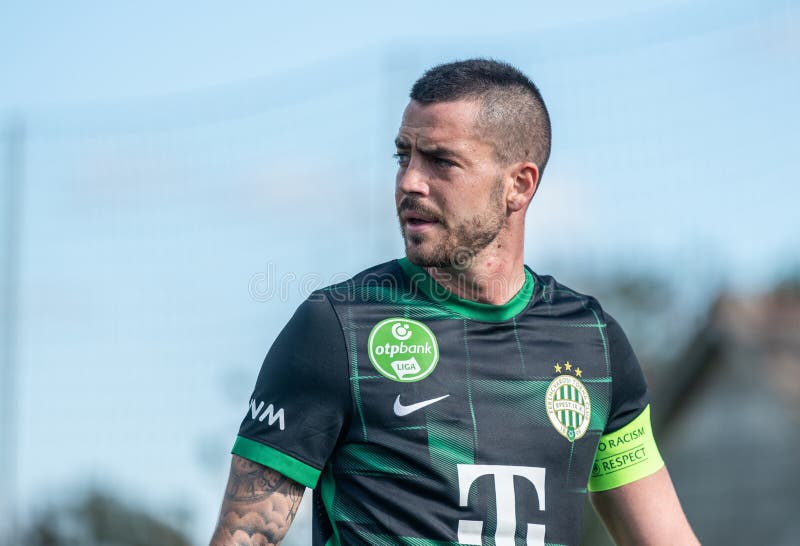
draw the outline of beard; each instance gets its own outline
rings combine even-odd
[[[452,225],[437,214],[422,205],[416,197],[407,196],[400,203],[397,210],[399,216],[405,210],[427,215],[437,220],[438,226],[434,233],[407,234],[401,219],[401,231],[404,238],[407,257],[413,264],[424,267],[444,268],[462,270],[469,268],[478,254],[495,240],[505,224],[506,218],[503,200],[503,183],[499,179],[492,190],[486,209],[457,224]]]

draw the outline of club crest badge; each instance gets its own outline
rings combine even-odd
[[[572,442],[584,436],[588,429],[591,417],[591,401],[587,390],[579,378],[583,375],[580,368],[566,362],[563,366],[559,363],[555,364],[554,371],[559,375],[553,379],[547,389],[545,403],[548,416],[551,423],[558,432],[568,440]]]

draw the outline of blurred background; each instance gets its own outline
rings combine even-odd
[[[380,4],[373,2],[100,3],[78,0],[67,3],[0,2],[0,462],[0,543],[33,545],[200,545],[208,542],[221,501],[233,442],[262,358],[292,311],[311,291],[403,254],[393,206],[393,140],[411,83],[430,65],[479,55],[515,63],[538,84],[549,107],[554,129],[552,157],[528,216],[527,264],[598,298],[621,321],[640,357],[653,390],[656,434],[689,518],[704,544],[799,544],[800,474],[797,470],[800,415],[800,233],[797,132],[800,120],[800,6],[794,1],[675,0],[549,3],[520,1]],[[306,500],[285,545],[309,544],[310,502]],[[605,544],[605,534],[587,510],[585,545]]]

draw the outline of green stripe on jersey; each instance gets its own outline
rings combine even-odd
[[[385,535],[373,533],[362,532],[360,535],[369,539],[370,545],[375,546],[458,546],[462,543],[456,542],[435,540],[413,537],[389,535]],[[551,543],[547,542],[544,546],[565,546],[560,544]]]
[[[231,453],[271,468],[293,480],[307,487],[314,488],[319,478],[321,471],[288,455],[269,446],[238,435]]]
[[[396,477],[404,475],[409,476],[414,476],[418,475],[418,470],[407,464],[407,459],[399,457],[380,445],[364,444],[347,444],[340,449],[337,455],[336,464],[340,471],[347,474],[382,475],[391,475]]]
[[[320,497],[326,509],[332,529],[333,533],[330,538],[326,541],[325,546],[339,546],[341,542],[339,531],[336,522],[336,518],[334,513],[335,483],[333,475],[330,466],[327,466],[320,485]]]
[[[360,535],[365,538],[368,538],[370,546],[457,546],[461,543],[448,541],[441,541],[422,538],[379,534],[373,533],[361,532]]]
[[[435,281],[423,268],[413,264],[406,258],[398,259],[399,264],[411,281],[418,288],[429,298],[443,307],[466,318],[486,322],[503,322],[511,319],[522,312],[528,306],[535,287],[535,280],[528,269],[524,269],[525,277],[524,284],[517,294],[507,303],[500,305],[485,304],[461,298],[451,292]]]

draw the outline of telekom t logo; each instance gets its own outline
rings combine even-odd
[[[459,502],[461,507],[467,506],[470,487],[477,478],[487,475],[494,476],[497,518],[495,541],[496,546],[515,546],[514,537],[517,525],[515,507],[514,475],[523,477],[533,484],[537,494],[540,509],[545,510],[545,468],[533,467],[490,465],[476,465],[458,464]],[[466,520],[459,520],[458,531],[458,542],[470,545],[481,545],[484,521]],[[530,546],[545,546],[545,525],[528,524],[526,544]]]

